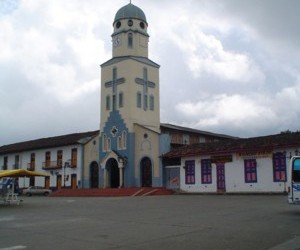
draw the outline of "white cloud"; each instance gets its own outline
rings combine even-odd
[[[168,40],[169,43],[175,44],[184,57],[184,62],[195,78],[200,78],[206,74],[218,77],[221,81],[226,80],[236,83],[243,84],[253,81],[257,83],[263,83],[265,79],[264,74],[257,62],[251,56],[248,49],[234,51],[225,48],[221,39],[227,38],[234,32],[239,32],[242,40],[248,41],[255,38],[254,33],[251,29],[241,24],[232,23],[232,20],[225,19],[221,16],[214,16],[216,13],[209,15],[199,8],[189,9],[190,13],[186,12],[186,9],[178,7],[171,7],[169,11],[169,18],[172,22],[156,24],[161,34],[157,36]],[[160,20],[159,16],[156,20]]]
[[[233,127],[239,128],[245,124],[250,124],[258,129],[259,127],[263,126],[266,121],[272,122],[276,117],[273,111],[265,105],[263,97],[258,95],[251,98],[246,96],[236,95],[229,96],[229,95],[224,94],[215,96],[210,99],[199,101],[195,103],[191,102],[186,102],[180,103],[176,106],[176,110],[182,115],[196,123],[198,127],[207,127],[211,126],[215,127],[229,124]]]
[[[299,33],[295,32],[299,15],[295,15],[298,3],[287,4],[282,1],[258,1],[254,4],[246,1],[189,0],[166,0],[158,2],[137,0],[133,3],[144,10],[149,24],[150,41],[149,46],[149,58],[160,64],[161,120],[212,131],[244,136],[270,133],[288,129],[299,129],[300,114],[298,102],[299,90]],[[16,0],[13,6],[7,5],[4,11],[0,12],[0,84],[0,114],[7,119],[0,124],[0,130],[6,134],[0,138],[4,143],[22,140],[25,133],[29,136],[31,126],[25,125],[34,123],[31,137],[36,137],[36,129],[46,134],[50,130],[60,134],[71,131],[75,128],[83,131],[91,127],[97,129],[99,123],[100,64],[111,58],[111,37],[114,15],[118,9],[128,3],[123,0],[108,1],[54,0]],[[44,115],[43,121],[37,118]],[[275,11],[275,16],[269,8]]]

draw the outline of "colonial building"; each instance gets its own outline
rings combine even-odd
[[[282,134],[243,139],[230,140],[219,142],[189,145],[174,149],[163,156],[167,176],[165,185],[170,188],[177,188],[186,192],[197,192],[202,193],[227,192],[231,193],[242,192],[256,193],[261,192],[286,192],[287,170],[288,163],[292,156],[299,154],[300,144],[300,133],[282,133]]]
[[[39,139],[0,146],[0,170],[21,169],[19,168],[48,173],[50,178],[34,177],[30,179],[26,178],[20,178],[19,182],[21,187],[25,187],[37,185],[49,187],[55,190],[59,189],[63,187],[70,188],[104,188],[100,185],[101,173],[101,169],[99,166],[99,130],[95,131],[85,132]],[[171,148],[189,144],[192,142],[188,138],[198,138],[197,142],[204,142],[230,139],[232,137],[184,127],[168,124],[161,124],[160,128],[165,134],[165,148],[164,152],[168,152]]]
[[[99,131],[93,131],[91,132],[79,133],[53,137],[45,138],[12,144],[0,147],[0,170],[19,169],[25,169],[48,173],[49,177],[44,178],[40,177],[24,178],[19,178],[19,184],[21,188],[31,186],[43,186],[54,189],[61,189],[62,187],[75,188],[84,186],[85,175],[90,175],[83,169],[89,169],[89,166],[94,166],[98,164],[98,150],[99,146],[98,139]],[[84,167],[85,163],[88,167]]]

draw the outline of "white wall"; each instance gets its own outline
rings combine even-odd
[[[27,169],[27,166],[31,159],[31,154],[35,152],[35,171],[46,173],[50,175],[50,187],[56,187],[57,183],[57,174],[62,175],[62,185],[64,184],[63,179],[64,181],[64,169],[44,170],[42,169],[43,163],[45,160],[45,155],[47,151],[51,151],[51,161],[57,161],[57,151],[62,149],[63,153],[63,166],[66,161],[71,160],[71,152],[73,148],[77,148],[77,168],[66,168],[65,171],[66,176],[69,175],[69,179],[65,183],[66,187],[69,187],[71,184],[71,174],[77,174],[77,182],[82,180],[81,176],[82,170],[81,172],[82,166],[82,145],[78,144],[74,144],[76,145],[71,145],[53,148],[49,148],[29,151],[18,153],[14,153],[0,156],[0,167],[4,166],[3,165],[5,155],[8,157],[8,169],[13,169],[13,165],[15,162],[15,155],[19,155],[20,159],[20,168]],[[45,186],[45,177],[35,177],[35,186]],[[19,178],[19,184],[21,188],[29,186],[29,178]]]
[[[274,182],[273,177],[273,161],[272,157],[273,153],[287,151],[287,156],[294,155],[296,148],[290,148],[288,149],[276,150],[267,155],[257,156],[250,157],[253,159],[256,159],[257,165],[257,183],[245,183],[244,164],[244,158],[240,157],[233,153],[233,161],[231,162],[225,163],[225,178],[226,192],[234,193],[235,192],[255,193],[264,192],[276,192],[280,193],[286,190],[286,182]],[[201,159],[210,159],[210,156],[202,156],[200,157],[188,157],[182,158],[181,162],[180,171],[180,189],[187,192],[193,192],[208,193],[217,192],[217,177],[216,164],[212,164],[212,184],[201,184]],[[195,184],[185,184],[185,171],[184,166],[186,160],[195,160]],[[288,170],[289,157],[287,157],[286,165]]]

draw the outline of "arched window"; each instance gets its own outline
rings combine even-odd
[[[107,138],[107,151],[111,151],[111,139],[109,138]]]
[[[118,150],[122,149],[122,140],[121,136],[118,136],[117,145]]]
[[[102,142],[103,146],[103,152],[106,152],[107,150],[107,139],[106,134],[103,134],[103,138]]]
[[[122,148],[125,149],[126,149],[127,145],[127,135],[126,131],[123,131],[122,134]]]
[[[133,35],[134,34],[130,33],[128,35],[128,48],[133,48]]]

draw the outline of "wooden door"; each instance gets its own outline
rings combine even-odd
[[[56,188],[57,186],[57,190],[61,190],[62,186],[62,176],[61,175],[57,175],[57,184]]]
[[[45,178],[45,188],[48,189],[50,188],[50,177],[48,176],[46,177]]]
[[[225,180],[225,167],[224,163],[217,163],[217,191],[220,192],[224,192],[226,191]]]
[[[71,187],[72,189],[76,189],[77,187],[77,175],[76,174],[72,174],[71,177]]]

